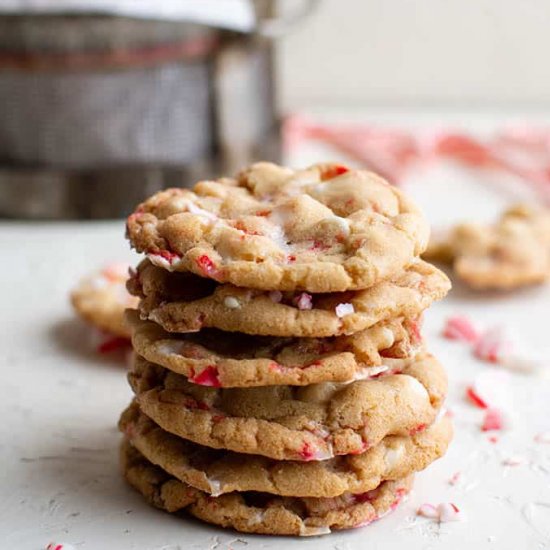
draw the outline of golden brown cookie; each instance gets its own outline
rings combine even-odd
[[[168,273],[146,261],[142,262],[127,286],[132,293],[143,297],[139,306],[141,317],[155,322],[170,332],[193,332],[205,328],[217,328],[222,330],[261,335],[304,337],[323,337],[354,333],[365,329],[381,321],[395,317],[415,317],[435,300],[441,299],[451,287],[448,279],[440,270],[423,261],[415,261],[403,271],[386,281],[382,281],[368,289],[338,293],[322,294],[267,292],[235,287],[231,285],[220,285],[187,273]]]
[[[338,455],[360,453],[375,445],[387,435],[410,435],[422,431],[434,421],[446,393],[447,383],[445,372],[434,357],[424,352],[412,360],[388,360],[393,367],[375,379],[357,381],[347,384],[323,383],[303,387],[289,386],[276,386],[245,388],[218,388],[201,386],[191,383],[184,377],[137,357],[128,378],[142,411],[166,431],[205,446],[264,456],[280,460],[325,460]]]
[[[209,523],[247,533],[310,536],[327,534],[333,530],[361,527],[378,519],[395,509],[403,497],[407,495],[412,486],[413,477],[409,476],[400,480],[384,482],[374,490],[355,495],[347,493],[335,498],[304,498],[280,497],[266,493],[245,492],[241,493],[234,492],[217,497],[213,497],[180,481],[145,459],[134,447],[124,440],[121,450],[121,465],[125,479],[155,507],[171,512],[185,511],[198,518]]]
[[[126,308],[136,308],[138,304],[138,299],[130,295],[126,289],[125,285],[128,278],[128,264],[112,264],[107,266],[100,271],[81,280],[71,294],[71,302],[78,315],[96,327],[113,335],[124,337],[130,337],[129,331],[124,322],[124,312]]]
[[[127,232],[133,247],[140,252],[145,252],[153,263],[171,271],[189,271],[201,276],[242,287],[269,290],[300,290],[319,293],[366,288],[402,269],[426,248],[429,234],[427,223],[418,209],[395,188],[379,177],[367,171],[346,169],[337,165],[317,165],[298,171],[263,162],[251,166],[236,177],[197,183],[193,189],[170,189],[156,194],[140,205],[128,219]]]
[[[213,329],[204,329],[199,332],[182,334],[168,333],[151,321],[141,321],[136,311],[129,311],[125,317],[132,328],[132,344],[136,353],[149,361],[183,375],[195,384],[218,387],[242,387],[280,385],[306,385],[323,382],[347,382],[376,376],[390,368],[382,364],[388,358],[406,358],[414,356],[421,349],[420,320],[399,318],[380,323],[353,335],[328,338],[289,338],[247,335],[242,333],[228,333]]]
[[[444,454],[452,436],[452,426],[449,418],[444,416],[426,430],[409,437],[399,436],[387,436],[380,443],[361,454],[338,457],[324,461],[299,462],[295,461],[276,461],[264,457],[208,448],[177,437],[163,430],[139,410],[134,402],[121,416],[119,426],[129,442],[148,460],[179,480],[195,488],[215,496],[236,491],[254,491],[286,496],[325,498],[338,496],[344,493],[363,493],[374,489],[384,481],[399,479],[423,469]]]
[[[519,205],[507,210],[495,224],[491,225],[468,223],[458,225],[445,236],[432,241],[424,257],[452,264],[455,274],[470,286],[479,289],[510,289],[546,281],[550,276],[550,210]]]

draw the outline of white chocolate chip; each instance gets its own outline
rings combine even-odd
[[[425,399],[429,400],[429,395],[425,387],[415,378],[411,376],[406,376],[406,380],[407,380],[411,390],[418,395]]]
[[[232,309],[238,309],[242,306],[241,305],[238,299],[232,296],[228,296],[224,298],[224,304],[227,308]]]
[[[405,451],[404,444],[400,444],[396,447],[387,449],[385,454],[384,459],[386,466],[389,470],[393,469],[399,461],[403,458]]]

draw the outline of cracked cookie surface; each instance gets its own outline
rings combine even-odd
[[[193,189],[171,189],[155,194],[140,205],[127,221],[127,235],[136,251],[146,253],[152,262],[169,271],[188,271],[207,278],[242,287],[269,290],[300,290],[317,293],[366,288],[402,269],[426,248],[429,234],[428,225],[420,211],[398,190],[373,173],[327,164],[296,171],[264,162],[252,165],[233,178],[198,182]]]
[[[423,257],[452,264],[454,273],[471,287],[478,289],[500,289],[505,290],[547,281],[550,276],[550,209],[545,209],[518,205],[508,210],[493,224],[462,223],[455,227],[445,236],[433,239]]]
[[[382,363],[387,359],[412,357],[421,349],[420,319],[398,318],[383,322],[352,335],[329,338],[290,338],[248,335],[241,333],[228,333],[213,329],[204,329],[196,333],[179,334],[169,333],[151,321],[141,321],[137,312],[131,311],[126,314],[127,323],[132,326],[132,344],[136,353],[151,362],[183,375],[195,384],[218,387],[243,387],[281,385],[306,385],[323,382],[345,382],[377,376],[390,368]]]
[[[217,497],[213,497],[178,480],[150,462],[125,440],[120,451],[122,471],[128,483],[144,496],[149,503],[158,508],[171,512],[185,511],[194,516],[209,523],[247,533],[279,535],[313,536],[327,534],[334,530],[353,528],[364,526],[380,518],[397,507],[399,503],[409,492],[412,486],[413,476],[393,481],[384,482],[374,490],[356,495],[346,494],[333,498],[305,498],[279,497],[266,493],[234,492]]]
[[[205,446],[264,456],[280,460],[325,460],[338,455],[362,453],[388,435],[411,435],[425,429],[434,422],[447,390],[447,380],[444,370],[435,358],[423,351],[411,360],[388,360],[392,368],[375,379],[357,381],[347,384],[324,383],[307,386],[276,386],[245,388],[213,388],[190,383],[185,377],[136,357],[133,367],[128,376],[141,410],[166,431]]]
[[[263,457],[212,449],[195,444],[164,431],[139,410],[135,402],[122,414],[119,424],[120,429],[131,444],[151,462],[181,481],[214,496],[237,491],[265,492],[283,496],[326,498],[335,497],[345,493],[363,493],[376,488],[384,481],[399,479],[423,469],[444,454],[452,436],[452,426],[449,418],[444,416],[426,430],[409,437],[401,436],[388,436],[375,446],[361,454],[343,456],[324,461],[299,462],[295,461],[277,461]]]
[[[128,282],[128,288],[131,293],[142,297],[139,307],[141,317],[155,322],[170,332],[194,332],[204,328],[216,328],[227,331],[261,335],[302,337],[323,337],[356,333],[384,320],[401,316],[412,317],[418,315],[434,301],[442,298],[450,288],[449,280],[441,271],[424,261],[416,261],[392,278],[363,290],[323,294],[268,292],[223,285],[186,273],[170,273],[144,260]]]

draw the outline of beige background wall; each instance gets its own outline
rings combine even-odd
[[[550,106],[550,0],[324,0],[315,14],[279,44],[280,93],[281,103],[285,109],[316,105],[406,105],[511,106]]]

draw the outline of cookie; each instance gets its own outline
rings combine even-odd
[[[546,281],[550,276],[550,209],[538,209],[520,205],[507,210],[494,225],[467,223],[458,225],[445,236],[433,240],[424,257],[452,264],[454,273],[471,287],[478,289],[510,289]]]
[[[138,405],[132,404],[121,416],[119,427],[131,444],[151,462],[179,480],[195,488],[215,496],[236,491],[254,491],[286,496],[325,498],[338,496],[344,493],[363,493],[374,489],[384,481],[398,479],[423,469],[444,454],[452,436],[452,426],[449,418],[444,416],[425,431],[409,437],[399,436],[387,436],[377,445],[359,455],[348,455],[324,461],[299,462],[293,461],[276,461],[263,457],[207,448],[177,437],[163,430],[139,410]]]
[[[335,292],[369,287],[401,270],[426,248],[429,234],[427,223],[417,208],[395,188],[373,173],[345,168],[338,165],[317,165],[298,171],[263,162],[251,166],[236,177],[197,183],[193,189],[169,189],[156,194],[140,205],[127,221],[127,235],[136,250],[147,254],[152,263],[170,271],[189,271],[206,278],[242,287],[266,290],[321,292]]]
[[[124,317],[124,311],[128,308],[136,308],[139,300],[129,294],[125,287],[128,276],[128,266],[124,264],[112,264],[107,266],[100,271],[81,280],[77,286],[71,293],[71,302],[78,315],[88,322],[101,330],[116,336],[130,338],[129,329],[125,326]]]
[[[137,357],[129,374],[129,379],[142,411],[166,431],[205,446],[264,456],[280,460],[325,460],[338,455],[361,453],[375,445],[387,435],[411,435],[423,430],[434,421],[446,392],[447,382],[445,372],[433,356],[423,352],[412,360],[388,360],[392,368],[375,379],[357,381],[347,384],[323,383],[303,387],[289,386],[276,386],[245,388],[224,388],[206,387],[191,383],[184,377]]]
[[[228,333],[213,329],[205,329],[195,333],[178,334],[168,333],[151,321],[141,321],[136,311],[129,311],[126,316],[127,322],[132,328],[132,344],[136,353],[148,360],[186,377],[192,382],[201,385],[220,387],[241,387],[283,385],[306,385],[324,382],[347,382],[376,376],[388,369],[383,363],[388,358],[412,358],[421,348],[420,319],[399,318],[386,321],[352,335],[321,339],[317,338],[289,338],[247,335],[242,333]]]
[[[246,533],[310,536],[328,534],[333,530],[353,528],[364,526],[380,518],[396,508],[401,500],[410,492],[413,480],[412,475],[399,480],[384,482],[374,490],[355,495],[346,494],[333,498],[305,498],[279,497],[266,493],[244,492],[234,492],[217,497],[213,497],[178,480],[150,462],[125,440],[121,448],[121,464],[124,476],[130,485],[143,495],[149,503],[158,508],[171,512],[185,511],[202,520],[212,524]]]
[[[390,280],[383,281],[368,289],[338,293],[321,294],[269,292],[240,288],[230,285],[220,285],[190,274],[178,273],[169,273],[146,261],[141,263],[128,283],[129,290],[134,294],[142,296],[139,308],[141,317],[155,322],[170,332],[191,332],[206,328],[260,335],[304,337],[324,337],[354,333],[368,328],[381,321],[399,316],[412,317],[417,315],[434,301],[442,298],[450,288],[449,280],[440,270],[423,261],[416,261]]]

